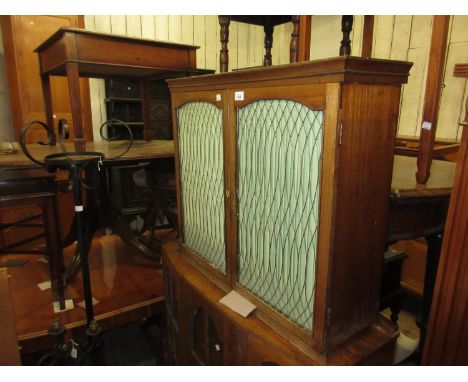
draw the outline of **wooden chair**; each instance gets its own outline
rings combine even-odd
[[[60,309],[64,309],[64,285],[62,280],[63,264],[63,257],[61,245],[60,227],[58,221],[57,201],[54,181],[55,175],[40,169],[5,169],[0,171],[0,207],[37,206],[41,208],[41,213],[14,221],[0,222],[0,230],[13,227],[24,228],[39,228],[43,227],[44,231],[26,238],[4,246],[0,248],[0,254],[30,254],[47,255],[50,276],[52,284],[53,298],[59,302]],[[17,248],[45,237],[45,248]],[[38,219],[42,219],[42,223],[34,223]]]

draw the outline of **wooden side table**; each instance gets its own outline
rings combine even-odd
[[[437,270],[439,261],[448,208],[455,172],[455,163],[446,161],[436,160],[432,161],[431,175],[426,184],[417,184],[414,174],[417,168],[417,158],[396,155],[394,160],[387,239],[388,244],[403,240],[409,240],[424,237],[427,244],[427,255],[423,293],[421,309],[417,322],[420,329],[420,339],[417,357],[419,358],[424,345]]]
[[[82,107],[80,99],[79,77],[101,78],[118,77],[139,79],[143,96],[147,93],[145,83],[148,78],[166,78],[184,73],[188,74],[196,70],[196,46],[125,37],[121,36],[92,32],[76,28],[61,28],[38,47],[34,50],[39,54],[41,82],[45,106],[47,124],[53,127],[53,114],[50,81],[50,76],[67,76],[71,102],[75,149],[80,152],[84,150]],[[147,97],[144,96],[142,105],[144,120],[144,136],[147,141],[151,138]]]

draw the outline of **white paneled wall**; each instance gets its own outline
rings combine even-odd
[[[212,69],[219,72],[220,30],[217,16],[189,15],[140,15],[86,15],[85,20],[85,28],[92,31],[173,42],[200,46],[197,52],[197,67],[203,69]],[[233,22],[231,22],[228,49],[229,47],[229,70],[262,65],[264,52],[264,39],[262,27]],[[99,139],[98,127],[106,120],[106,115],[104,99],[105,95],[104,81],[99,79],[90,79],[91,105],[95,141]],[[292,24],[275,27],[273,46],[273,61],[275,65],[289,63],[289,47]]]
[[[339,56],[340,43],[342,39],[341,24],[341,16],[335,15],[333,16],[312,16],[311,29],[310,56],[310,60],[322,59]],[[354,16],[353,27],[350,35],[351,43],[351,54],[355,56],[361,56],[362,37],[364,22],[364,16]]]
[[[414,63],[408,83],[403,87],[399,121],[399,135],[419,136],[422,115],[432,24],[432,16],[400,16],[376,16],[374,24],[373,57],[378,58],[410,61]],[[215,69],[219,73],[219,25],[217,16],[189,15],[141,15],[100,15],[98,16],[85,16],[85,27],[90,30],[109,33],[196,45],[200,47],[197,51],[197,68]],[[452,77],[454,63],[468,62],[468,16],[453,16],[450,27],[446,66],[438,124],[437,137],[447,139],[459,139],[462,134],[457,122],[463,117],[463,101],[468,94],[467,80]],[[235,22],[231,22],[229,40],[229,70],[263,65],[264,37],[262,27]],[[342,35],[341,30],[341,16],[312,16],[310,56],[312,60],[337,56]],[[292,28],[292,22],[275,27],[273,38],[272,56],[274,65],[289,63],[289,47]],[[93,79],[90,82],[93,123],[95,130],[106,119],[104,100],[104,81]],[[352,47],[352,55],[359,56],[361,52],[364,16],[355,16],[351,35]]]
[[[453,69],[455,64],[468,62],[468,16],[453,16],[449,32],[449,43],[447,49],[447,53],[446,68],[444,78],[444,86],[442,90],[437,133],[438,137],[454,139],[454,138],[461,139],[462,128],[458,123],[464,119],[465,113],[464,102],[468,96],[468,80],[466,79],[453,77]]]
[[[412,61],[414,63],[408,83],[403,86],[398,133],[404,135],[419,136],[421,127],[424,97],[432,27],[432,16],[375,16],[374,33],[373,57],[380,58]],[[452,16],[449,29],[447,54],[442,93],[437,126],[437,139],[461,139],[461,130],[458,124],[464,114],[464,106],[463,101],[468,94],[467,80],[452,77],[454,64],[468,61],[468,16]]]
[[[432,16],[375,16],[372,58],[413,61],[408,84],[403,86],[401,101],[398,131],[399,135],[419,136],[426,83],[427,69],[432,29]],[[464,101],[468,95],[468,81],[452,77],[454,63],[468,62],[468,16],[452,16],[448,40],[447,57],[444,78],[444,87],[442,91],[437,131],[437,139],[461,139],[461,129],[457,123],[464,117]],[[310,56],[312,60],[334,57],[338,55],[340,42],[342,38],[341,27],[341,16],[312,16]],[[362,37],[364,20],[364,16],[355,16],[351,35],[352,47],[352,55],[360,56],[362,47]]]

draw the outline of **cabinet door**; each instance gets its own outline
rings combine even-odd
[[[227,217],[225,195],[226,185],[225,168],[224,164],[227,154],[225,148],[225,130],[227,114],[224,105],[225,92],[201,92],[185,94],[179,97],[175,96],[173,100],[173,114],[175,118],[176,166],[178,173],[179,230],[184,246],[200,259],[210,269],[223,277],[227,272],[225,235]]]
[[[10,98],[15,139],[19,140],[21,128],[27,121],[38,120],[45,121],[45,117],[38,56],[34,51],[37,47],[61,27],[84,27],[83,16],[69,16],[47,15],[42,16],[26,15],[18,16],[2,16],[2,31]],[[51,77],[51,88],[52,100],[55,122],[64,117],[69,122],[71,136],[73,132],[70,101],[67,81],[65,77]],[[90,111],[89,90],[88,79],[80,79],[84,120],[85,140],[92,140],[92,131]],[[29,136],[29,142],[36,142],[40,140],[45,140],[46,136],[41,128],[31,129]]]
[[[190,309],[189,313],[190,321],[190,353],[193,360],[192,364],[199,365],[220,366],[224,364],[224,321],[222,316],[213,309],[205,299],[192,290],[190,298]]]
[[[284,86],[236,91],[229,94],[233,119],[231,127],[236,151],[235,179],[237,198],[237,283],[302,329],[311,334],[313,321],[314,294],[318,236],[324,113],[323,106],[323,86],[303,85],[294,88],[294,93]]]

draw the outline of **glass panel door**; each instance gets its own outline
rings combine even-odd
[[[273,99],[252,102],[238,109],[236,117],[237,141],[238,227],[238,283],[301,327],[308,330],[312,330],[318,226],[322,145],[323,111],[314,110],[294,101]]]
[[[184,244],[195,253],[224,274],[226,270],[225,247],[225,215],[224,192],[223,141],[223,110],[208,102],[197,101],[186,103],[177,109],[177,118],[182,208],[183,212]]]

